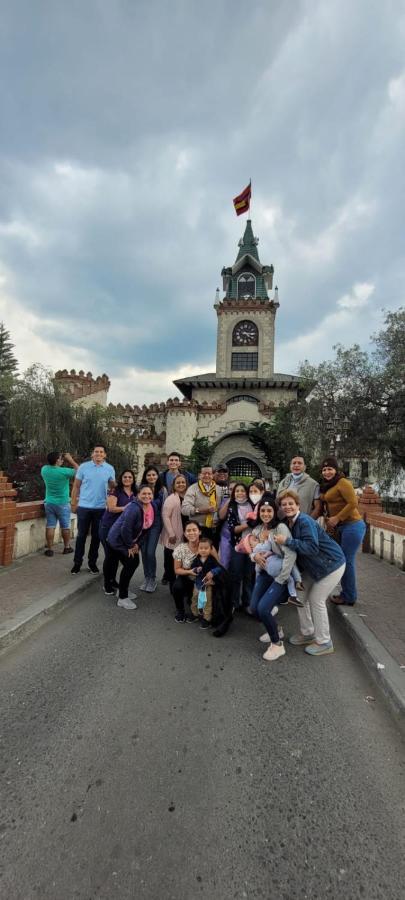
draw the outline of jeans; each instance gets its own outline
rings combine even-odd
[[[175,580],[171,588],[171,591],[174,599],[177,612],[184,613],[185,612],[184,601],[186,600],[187,604],[190,605],[193,593],[194,585],[194,581],[188,576],[178,575]]]
[[[257,616],[257,609],[259,601],[267,589],[273,583],[273,579],[265,570],[261,570],[256,576],[255,584],[252,592],[249,606],[252,614]]]
[[[80,507],[77,508],[77,535],[74,556],[74,565],[81,566],[83,560],[87,535],[91,527],[91,541],[88,556],[88,561],[90,566],[95,566],[97,562],[98,553],[100,541],[99,534],[99,529],[100,521],[104,513],[104,509],[95,509]]]
[[[314,581],[311,577],[304,572],[303,579],[305,594],[301,596],[304,602],[304,607],[297,610],[299,618],[300,628],[301,634],[307,636],[314,636],[316,642],[320,644],[328,642],[330,638],[329,622],[326,601],[331,592],[337,585],[341,579],[345,570],[345,563],[335,571],[318,581]]]
[[[173,549],[165,547],[164,550],[164,568],[165,576],[168,582],[171,589],[176,577],[174,570]]]
[[[229,573],[232,584],[232,605],[236,608],[249,606],[251,597],[254,566],[247,554],[238,553],[233,547],[229,568]]]
[[[156,578],[156,550],[159,538],[162,528],[162,523],[159,518],[146,532],[143,544],[141,550],[144,573],[145,579],[150,578]]]
[[[131,579],[139,564],[139,553],[132,557],[128,556],[127,552],[117,550],[108,545],[108,551],[103,569],[105,584],[111,586],[112,581],[117,571],[120,561],[122,565],[119,582],[119,599],[126,599],[128,596],[128,590]]]
[[[60,529],[70,529],[71,525],[71,510],[70,503],[64,504],[57,504],[46,502],[44,504],[46,519],[46,528],[55,528],[58,522],[60,523]]]
[[[280,602],[287,599],[288,596],[286,583],[282,584],[274,581],[267,589],[260,599],[257,606],[257,615],[265,627],[271,639],[271,643],[277,643],[279,640],[278,628],[276,618],[272,613],[274,606],[278,606]]]
[[[355,557],[364,537],[366,530],[366,526],[363,520],[350,523],[342,523],[338,526],[338,530],[340,539],[340,544],[346,560],[346,567],[345,572],[341,580],[341,592],[347,603],[354,604],[357,599],[357,595],[355,565]]]

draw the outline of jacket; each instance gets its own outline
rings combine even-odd
[[[291,571],[296,561],[297,554],[294,549],[286,544],[282,545],[278,545],[273,539],[275,535],[283,534],[290,538],[291,532],[284,522],[280,522],[274,529],[271,529],[268,541],[262,543],[256,546],[251,554],[250,558],[254,561],[254,557],[256,553],[265,552],[269,551],[278,557],[282,559],[282,567],[280,573],[274,580],[280,584],[285,584],[291,575]]]
[[[197,523],[200,527],[204,527],[208,513],[196,513],[195,510],[201,507],[207,507],[209,503],[208,497],[200,491],[198,482],[191,485],[187,490],[183,501],[182,510],[183,516],[188,516],[190,520]],[[221,505],[222,495],[222,488],[216,485],[216,490],[217,506],[216,510],[212,509],[212,513],[214,520],[214,527],[216,526],[218,518],[217,511]]]
[[[277,491],[277,504],[280,493],[286,489],[290,488],[297,492],[300,499],[300,507],[303,513],[311,514],[314,504],[314,500],[319,498],[320,493],[319,488],[319,484],[304,471],[297,482],[294,480],[292,474],[288,473],[279,484]],[[280,508],[278,512],[278,518],[283,520],[284,516]]]
[[[183,530],[184,532],[182,517],[181,513],[182,509],[182,504],[178,494],[170,494],[164,502],[162,509],[163,528],[160,537],[160,542],[163,546],[172,550],[183,540]],[[175,535],[175,544],[169,543],[169,537]]]
[[[326,491],[321,495],[324,502],[326,504],[328,517],[337,517],[340,524],[350,523],[358,521],[361,521],[362,517],[358,508],[358,498],[354,490],[352,483],[346,478],[340,478],[336,485]]]
[[[307,573],[315,581],[319,581],[345,564],[345,557],[340,547],[318,524],[315,520],[305,513],[299,513],[294,523],[289,526],[292,536],[286,540],[286,546],[297,552],[297,564],[302,571]]]
[[[136,499],[128,504],[124,512],[119,515],[118,520],[111,527],[108,533],[107,543],[114,549],[121,552],[130,549],[135,542],[141,547],[146,533],[143,529],[143,511],[142,506]],[[151,504],[154,506],[154,500]]]

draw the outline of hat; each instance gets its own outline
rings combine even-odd
[[[221,463],[216,466],[215,467],[215,471],[218,472],[224,472],[228,473],[229,471],[228,467],[225,464]]]
[[[339,465],[337,459],[331,456],[326,458],[322,461],[321,468],[322,469],[325,467],[329,467],[335,469],[337,472],[339,469]]]

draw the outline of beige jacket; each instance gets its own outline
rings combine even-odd
[[[200,527],[204,527],[208,513],[200,513],[196,511],[209,505],[209,498],[201,492],[197,482],[189,487],[186,492],[182,506],[182,512],[183,516],[188,516],[190,520],[197,523]],[[217,510],[213,511],[214,517],[214,528],[218,520],[218,510],[221,504],[222,498],[222,488],[216,485]]]

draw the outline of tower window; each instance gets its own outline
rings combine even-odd
[[[242,402],[243,401],[252,403],[257,405],[259,401],[254,397],[250,395],[237,395],[232,397],[227,400],[227,405],[238,402]]]
[[[238,281],[238,299],[250,298],[256,296],[256,279],[252,274],[248,273],[244,273],[239,276]]]
[[[232,370],[257,370],[258,366],[258,353],[253,353],[233,352],[231,359],[231,366]]]
[[[232,337],[232,346],[258,346],[258,329],[255,323],[247,319],[236,324],[233,330]]]

